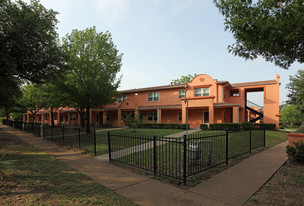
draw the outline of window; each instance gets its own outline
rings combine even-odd
[[[68,115],[65,116],[66,122],[69,122]]]
[[[148,113],[148,121],[157,121],[157,112],[150,112],[152,113]]]
[[[203,123],[209,123],[209,112],[204,112],[203,115]]]
[[[159,101],[159,92],[149,92],[148,95],[148,99],[149,103],[151,101]]]
[[[71,114],[71,118],[70,116],[71,120],[71,121],[75,121],[76,119],[76,114]]]
[[[195,96],[210,96],[210,88],[198,88],[196,89],[195,90]]]
[[[39,116],[39,123],[41,120],[41,116]]]
[[[59,116],[61,117],[61,122],[63,122],[63,115]]]
[[[110,119],[110,113],[107,113],[106,116],[106,120],[109,121]]]
[[[185,98],[186,94],[186,90],[179,90],[179,99],[184,98]]]
[[[231,89],[230,92],[230,96],[239,96],[239,89]]]
[[[56,113],[54,116],[54,120],[58,120],[58,115]]]
[[[127,99],[127,96],[125,95],[121,96],[119,96],[118,99],[118,103],[120,104]]]
[[[178,113],[178,121],[180,121],[181,123],[182,119],[182,112],[180,110]]]
[[[45,118],[46,122],[48,119],[48,115],[46,115]],[[41,118],[40,116],[40,120],[41,122]]]
[[[98,124],[99,120],[99,115],[96,115],[96,121]]]

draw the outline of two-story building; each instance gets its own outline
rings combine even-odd
[[[118,99],[117,103],[109,105],[105,105],[92,109],[90,117],[90,122],[95,125],[108,123],[117,126],[124,126],[125,124],[122,117],[127,113],[138,113],[145,122],[164,123],[189,123],[191,127],[198,127],[203,123],[241,123],[250,120],[267,123],[273,123],[279,126],[279,94],[280,78],[278,74],[275,80],[249,82],[232,84],[227,81],[220,81],[213,79],[208,75],[202,74],[195,77],[191,82],[184,84],[143,88],[120,91],[121,95]],[[76,110],[72,108],[64,108],[56,113],[55,124],[60,123],[73,125],[80,124],[80,117]],[[264,100],[263,111],[257,111],[252,107],[247,106],[247,93],[252,92],[260,92],[264,91]],[[44,110],[37,113],[35,121],[40,120],[41,123],[50,123],[50,115],[48,111]],[[29,120],[29,112],[23,118]],[[255,118],[248,117],[248,114],[254,114]]]

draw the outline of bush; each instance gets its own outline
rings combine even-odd
[[[212,123],[214,124],[210,124],[209,127],[212,130],[231,130],[235,131],[240,130],[241,126],[241,124],[239,123]]]
[[[247,130],[248,130],[253,127],[253,123],[249,122],[243,122],[242,125],[242,129]]]
[[[256,128],[264,129],[269,130],[275,130],[276,128],[276,124],[268,123],[263,123],[259,124],[253,124],[253,127]]]
[[[172,123],[140,123],[139,125],[138,123],[138,128],[142,128],[157,129],[181,129],[185,130],[186,128],[186,124]],[[188,127],[189,129],[189,125],[188,123]]]
[[[207,130],[209,128],[207,124],[201,124],[200,127],[201,130]]]
[[[295,147],[287,145],[286,148],[286,152],[288,155],[288,157],[296,161],[303,162],[304,162],[304,142],[302,141],[296,143],[295,142],[292,144],[296,145],[294,146]]]
[[[304,125],[301,125],[296,131],[296,133],[304,133]]]

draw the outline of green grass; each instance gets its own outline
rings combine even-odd
[[[0,153],[5,153],[9,155],[5,158],[8,160],[17,160],[13,169],[5,170],[8,176],[3,179],[0,186],[0,205],[134,205],[132,202],[109,189],[101,185],[84,175],[44,152],[25,143],[9,135],[4,135],[1,131],[0,142]]]
[[[279,131],[276,131],[266,130],[266,147],[272,147],[283,142],[288,140],[288,133]]]

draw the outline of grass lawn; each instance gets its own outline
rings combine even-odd
[[[121,196],[109,189],[101,185],[79,172],[66,165],[48,154],[22,141],[11,135],[4,134],[0,130],[0,153],[4,153],[8,154],[5,160],[17,160],[13,169],[6,170],[8,176],[4,177],[1,182],[0,189],[0,205],[134,205],[131,201]]]

